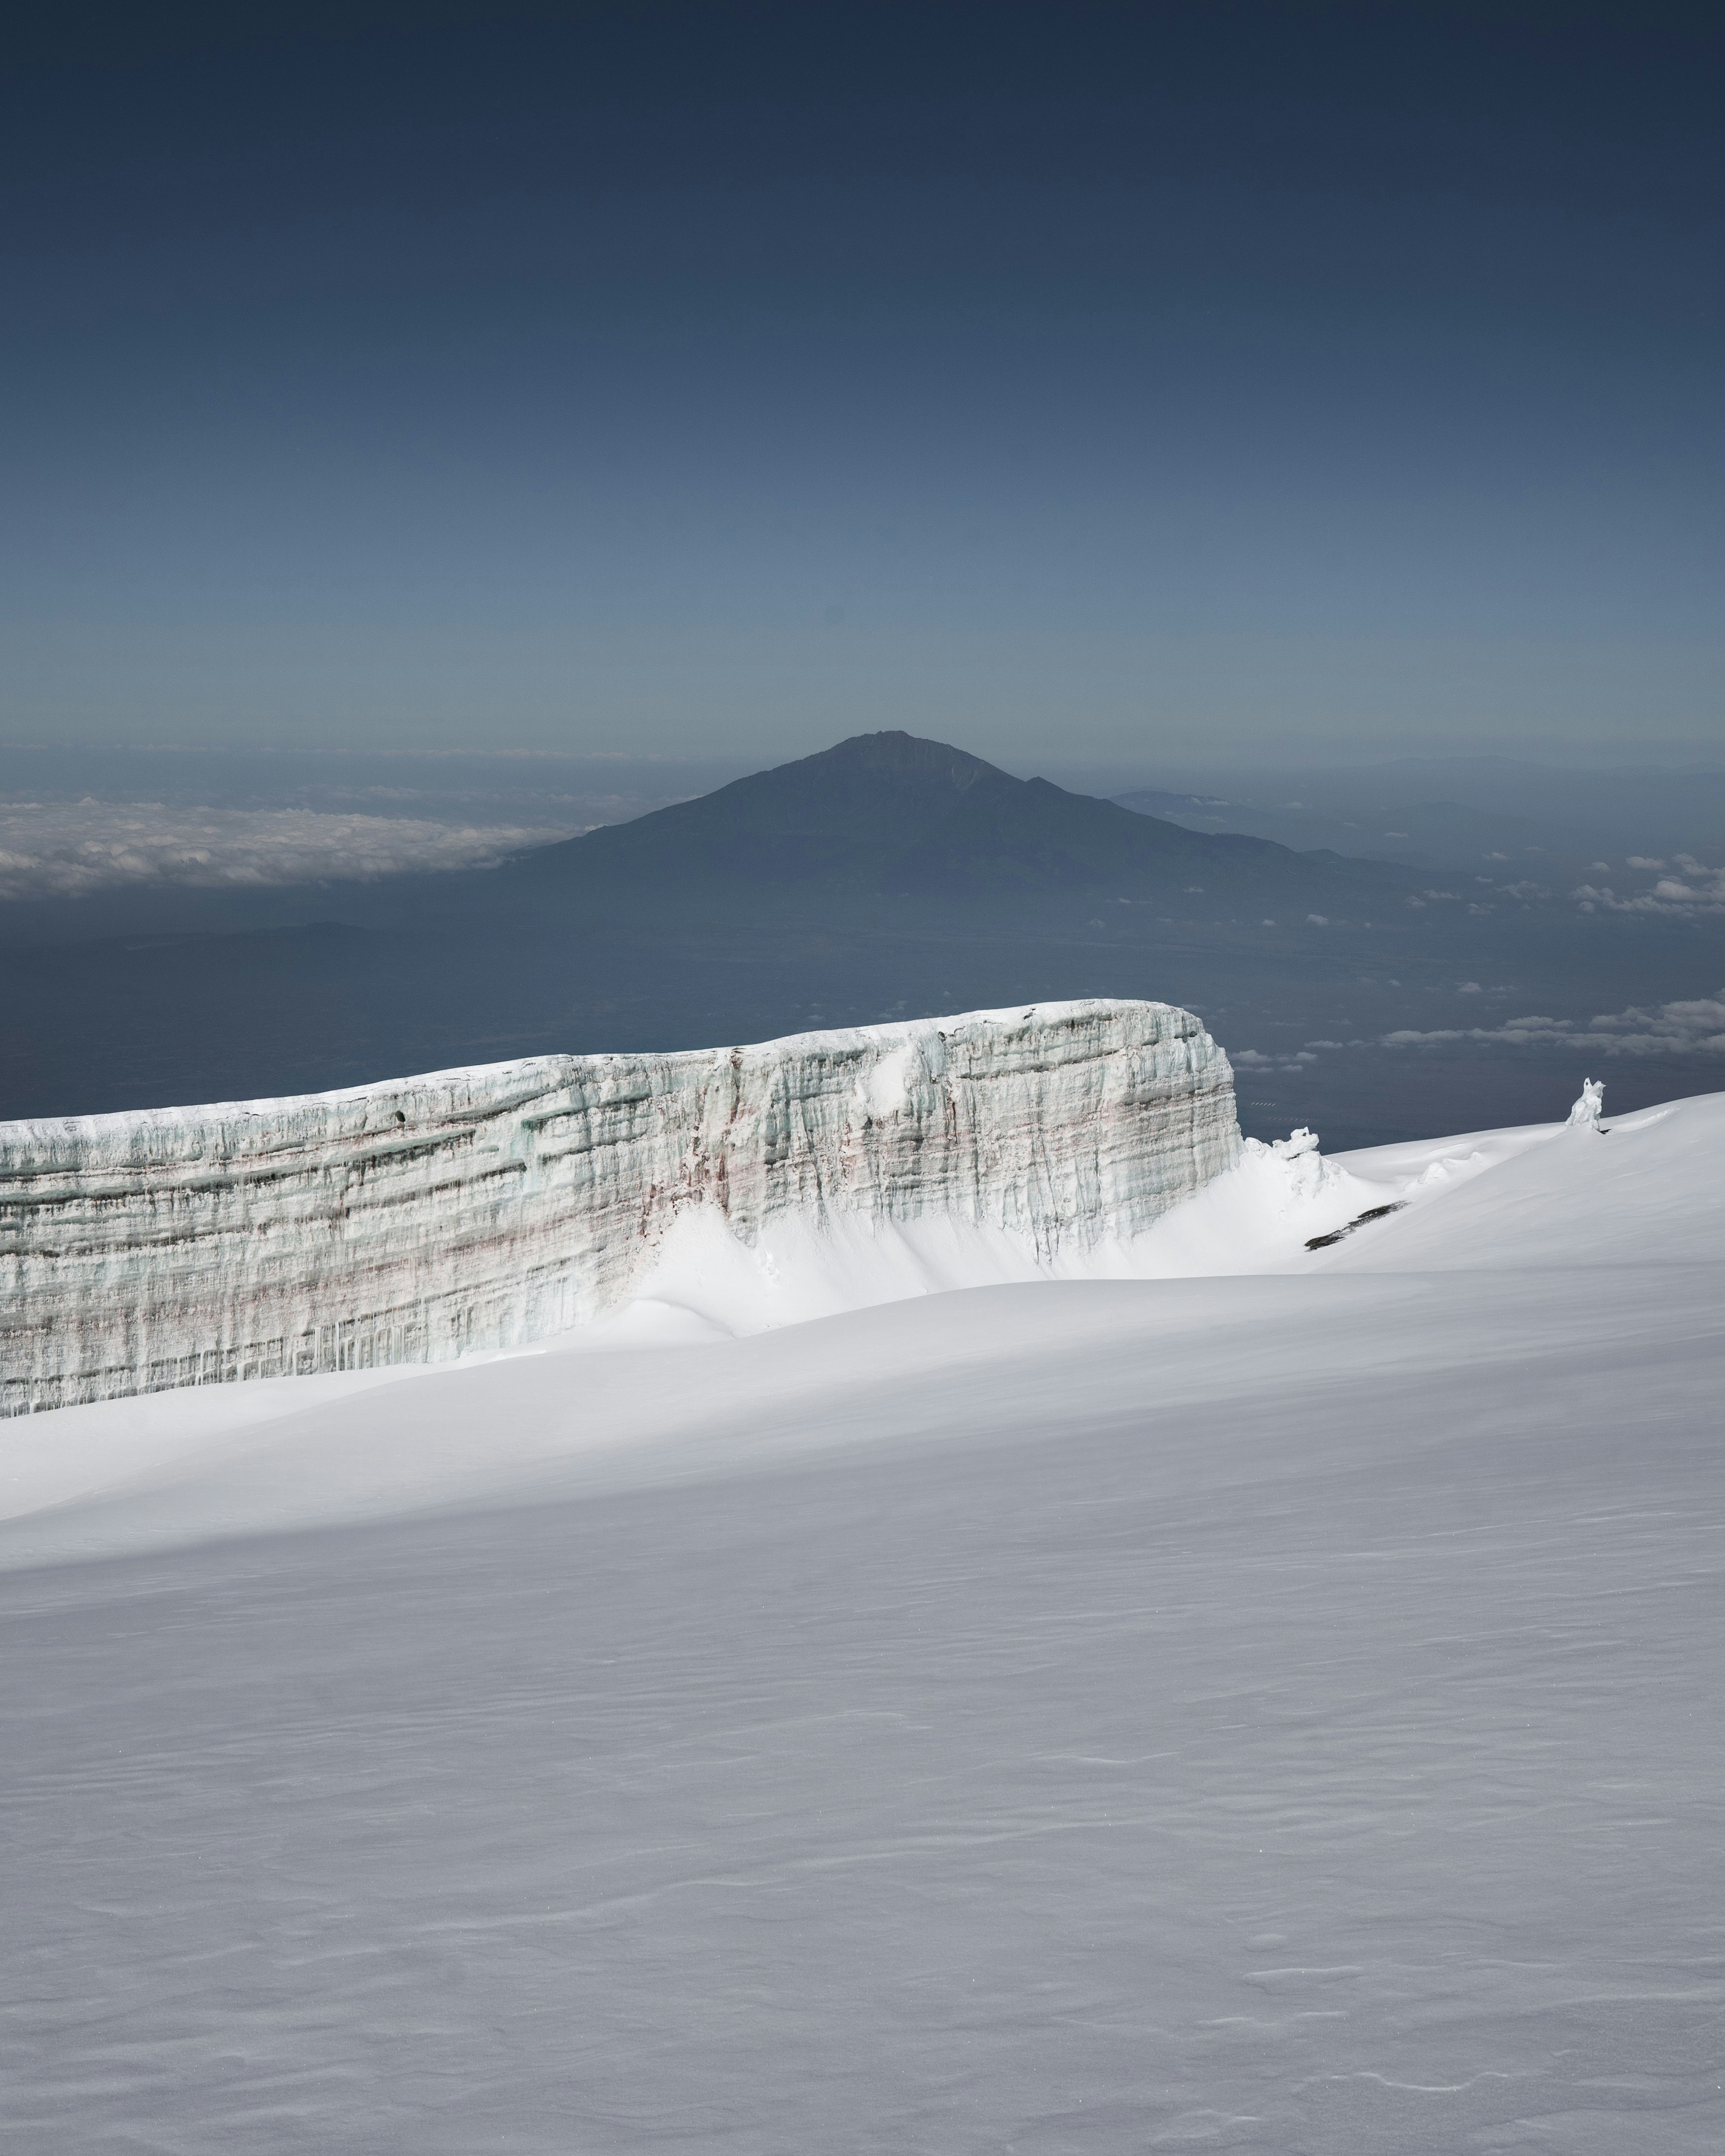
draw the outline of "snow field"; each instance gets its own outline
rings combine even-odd
[[[203,2151],[880,2150],[1710,2151],[1725,2143],[1725,1494],[1721,1431],[1725,1097],[1581,1129],[1492,1133],[1344,1158],[1263,1149],[1106,1261],[1147,1277],[1022,1279],[1022,1249],[930,1236],[675,1250],[614,1329],[487,1361],[109,1401],[8,1424],[0,1588],[5,1724],[5,2109],[22,2148]],[[1325,1250],[1305,1243],[1386,1202],[1405,1205]]]

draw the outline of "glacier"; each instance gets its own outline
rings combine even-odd
[[[541,1057],[291,1099],[0,1125],[0,1413],[8,1416],[171,1388],[423,1363],[517,1348],[603,1317],[706,1237],[748,1251],[784,1229],[839,1239],[916,1229],[992,1236],[1033,1270],[1132,1240],[1242,1158],[1229,1060],[1193,1014],[1159,1002],[1093,999],[983,1012],[692,1052]]]
[[[506,1353],[138,1394],[10,1422],[0,1435],[0,1788],[4,2109],[22,2147],[249,2156],[362,2148],[382,2156],[693,2149],[744,2156],[1213,2148],[1246,2156],[1464,2150],[1697,2156],[1725,2147],[1725,1722],[1716,1709],[1725,1661],[1725,1095],[1613,1116],[1610,1126],[1476,1132],[1327,1158],[1305,1133],[1240,1155],[1132,1243],[1147,1276],[1082,1277],[1121,1254],[1063,1247],[1035,1276],[963,1286],[1007,1230],[976,1227],[951,1245],[953,1291],[880,1301],[881,1255],[930,1262],[951,1222],[779,1214],[746,1245],[711,1204],[684,1208],[611,1321]],[[770,1280],[824,1254],[871,1302],[788,1323]],[[654,1330],[697,1311],[721,1322],[707,1337]],[[1316,1250],[1312,1238],[1392,1203],[1397,1209]]]

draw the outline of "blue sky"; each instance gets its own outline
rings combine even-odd
[[[1721,173],[1704,85],[1717,49],[1618,10],[760,8],[386,11],[236,36],[188,28],[16,54],[7,81],[0,235],[12,330],[0,357],[0,737],[794,755],[866,726],[905,725],[1009,760],[1384,752],[1486,743],[1544,752],[1717,742],[1721,728]]]

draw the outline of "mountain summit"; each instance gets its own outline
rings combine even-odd
[[[952,745],[893,731],[855,736],[814,755],[742,778],[712,793],[526,855],[503,875],[537,886],[738,891],[806,887],[881,895],[988,898],[1103,887],[1125,896],[1164,896],[1197,886],[1242,903],[1336,896],[1338,880],[1351,891],[1404,887],[1399,872],[1331,855],[1302,855],[1263,839],[1201,833],[1035,778],[1021,780]]]

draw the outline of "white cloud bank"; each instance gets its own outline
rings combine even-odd
[[[1670,1002],[1651,1010],[1635,1007],[1581,1021],[1532,1015],[1512,1019],[1499,1027],[1395,1031],[1383,1036],[1383,1045],[1398,1047],[1462,1041],[1582,1049],[1609,1057],[1725,1054],[1725,988],[1717,998]]]
[[[1265,1053],[1249,1049],[1230,1052],[1230,1060],[1234,1068],[1250,1073],[1260,1073],[1271,1070],[1294,1070],[1317,1061],[1317,1056],[1307,1050]],[[1342,1044],[1322,1043],[1316,1045],[1335,1046]]]
[[[77,897],[116,887],[167,885],[259,888],[493,865],[514,853],[572,835],[568,829],[463,824],[302,809],[240,810],[172,808],[154,803],[0,803],[0,901]]]
[[[1686,919],[1725,913],[1725,869],[1712,869],[1689,855],[1675,856],[1678,874],[1662,875],[1649,891],[1620,897],[1609,886],[1583,885],[1571,894],[1584,912],[1602,911]],[[1627,862],[1630,868],[1644,870],[1665,868],[1664,860],[1631,856]]]

